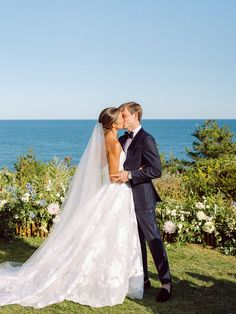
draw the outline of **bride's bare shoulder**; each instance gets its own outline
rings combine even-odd
[[[109,153],[116,154],[114,155],[120,154],[120,153],[122,149],[119,141],[118,140],[118,139],[108,136],[105,136],[105,144],[107,152]]]

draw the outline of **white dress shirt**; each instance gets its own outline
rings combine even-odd
[[[133,133],[133,138],[128,138],[125,143],[124,146],[124,151],[127,156],[127,152],[130,145],[132,141],[138,132],[142,127],[140,124],[137,128],[132,131]]]

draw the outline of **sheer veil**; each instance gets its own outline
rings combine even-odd
[[[24,284],[29,286],[26,293],[30,295],[36,289],[45,289],[45,285],[49,285],[49,281],[55,280],[66,268],[67,258],[73,256],[72,248],[77,246],[75,240],[71,235],[74,234],[78,235],[77,241],[81,238],[80,229],[84,229],[86,223],[86,219],[89,219],[89,212],[87,204],[90,199],[100,188],[105,180],[109,179],[108,168],[105,146],[104,133],[101,123],[97,122],[81,159],[78,165],[64,201],[61,208],[62,209],[59,221],[53,225],[50,235],[44,242],[24,264],[9,262],[0,264],[0,304],[8,302],[9,294],[5,292],[12,291],[13,295],[19,295],[23,282],[18,279],[23,279]],[[32,281],[32,276],[37,279]]]
[[[59,221],[53,225],[49,236],[27,261],[22,264],[7,262],[0,264],[0,305],[15,304],[40,308],[66,300],[88,305],[95,307],[110,306],[122,303],[126,295],[132,298],[143,298],[143,271],[141,250],[131,188],[126,184],[110,184],[105,145],[104,132],[101,124],[97,123],[77,168],[63,204]],[[126,153],[122,153],[119,164],[123,167]]]
[[[102,124],[97,122],[94,128],[91,136],[86,148],[84,152],[77,168],[66,197],[63,203],[61,208],[62,212],[60,219],[60,223],[56,225],[53,231],[61,231],[68,220],[70,220],[80,212],[83,211],[83,206],[101,187],[103,182],[109,177],[104,135]]]

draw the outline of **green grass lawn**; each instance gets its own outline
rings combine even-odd
[[[126,298],[122,305],[97,309],[79,305],[68,301],[57,304],[41,309],[37,309],[15,305],[0,307],[0,313],[8,314],[19,313],[56,313],[112,313],[116,314],[121,313],[135,313],[139,314],[146,313],[205,313],[236,314],[236,258],[225,256],[214,250],[197,245],[189,245],[182,247],[172,245],[167,247],[169,259],[173,280],[173,298],[164,304],[157,304],[155,301],[155,296],[160,286],[152,259],[149,253],[149,266],[150,276],[153,288],[145,294],[143,300],[133,300]],[[33,239],[19,239],[9,243],[0,239],[0,262],[9,261],[18,261],[23,262],[29,257],[40,244],[42,240],[38,238]]]

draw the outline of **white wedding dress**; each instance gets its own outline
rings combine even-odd
[[[110,183],[107,173],[108,169],[106,164],[102,171],[103,180],[96,193],[91,195],[83,205],[76,200],[73,192],[61,216],[61,220],[54,227],[51,234],[27,261],[21,265],[8,262],[0,264],[0,305],[17,304],[39,308],[65,300],[69,300],[94,307],[111,306],[123,303],[125,297],[141,299],[143,295],[143,273],[142,260],[135,213],[131,188],[127,183],[120,184]],[[120,170],[122,169],[126,157],[123,150],[120,156]],[[73,199],[73,213],[69,211],[65,212],[67,207],[71,209]],[[71,189],[76,191],[75,186]]]

